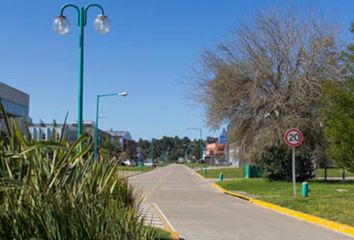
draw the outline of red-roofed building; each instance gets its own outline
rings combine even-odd
[[[226,145],[225,144],[217,143],[206,144],[206,153],[205,160],[208,161],[208,160],[214,162],[215,159],[222,158],[225,156],[225,149]]]

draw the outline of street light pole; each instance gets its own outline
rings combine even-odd
[[[100,10],[100,14],[96,18],[94,22],[94,27],[97,32],[104,34],[108,32],[110,28],[110,24],[108,18],[104,14],[104,9],[100,5],[96,4],[89,4],[84,7],[79,7],[73,4],[65,4],[60,10],[60,15],[56,17],[53,24],[53,28],[58,34],[63,35],[69,32],[70,28],[69,20],[64,16],[64,12],[66,8],[74,8],[77,12],[78,16],[79,36],[79,70],[78,93],[78,130],[77,135],[79,139],[83,131],[83,91],[84,69],[84,27],[86,26],[88,9],[95,7]]]
[[[98,138],[98,129],[99,113],[99,105],[100,95],[97,95],[96,102],[96,119],[95,128],[94,149],[94,160],[97,161],[97,154]]]
[[[121,96],[125,97],[129,94],[126,92],[121,92],[117,93],[101,94],[99,94],[97,95],[96,104],[96,123],[95,128],[94,151],[94,160],[97,161],[98,155],[98,138],[99,138],[98,134],[98,130],[99,112],[99,102],[101,97],[117,96]]]
[[[77,135],[78,139],[81,135],[83,130],[83,90],[84,70],[84,36],[85,16],[85,12],[84,8],[80,7],[79,19],[79,26],[80,30],[79,37],[79,75],[78,96],[78,130]]]
[[[200,167],[202,171],[203,163],[202,164],[203,157],[203,150],[202,135],[202,129],[200,128],[194,128],[188,127],[187,130],[196,130],[200,131]]]

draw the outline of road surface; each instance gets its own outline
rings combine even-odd
[[[145,202],[150,203],[156,203],[169,220],[175,229],[187,240],[283,240],[347,240],[352,238],[318,226],[263,208],[243,200],[230,196],[224,194],[211,187],[209,183],[195,175],[192,170],[183,165],[177,165],[173,164],[150,172],[131,177],[129,181],[136,187],[136,193],[145,195]]]

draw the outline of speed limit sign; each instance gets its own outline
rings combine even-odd
[[[303,136],[302,132],[298,129],[293,128],[288,130],[287,130],[284,136],[285,141],[291,148],[292,146],[292,168],[293,188],[293,195],[295,199],[296,197],[296,179],[295,160],[295,148],[301,144],[303,140]]]
[[[288,130],[287,130],[284,137],[287,144],[292,147],[296,147],[300,145],[301,144],[303,140],[303,136],[302,132],[298,129],[293,128]]]

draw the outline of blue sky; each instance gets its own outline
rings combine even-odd
[[[204,122],[203,109],[191,105],[187,98],[186,86],[192,66],[198,66],[202,49],[211,47],[228,36],[229,32],[238,25],[238,20],[248,20],[260,9],[272,6],[285,7],[289,1],[251,0],[124,0],[102,0],[94,2],[102,5],[112,24],[111,31],[106,35],[99,35],[92,29],[92,23],[97,13],[96,9],[91,9],[85,33],[85,74],[84,97],[84,119],[95,120],[95,103],[97,94],[121,91],[129,92],[128,98],[116,97],[105,98],[101,100],[100,129],[129,130],[135,139],[177,135],[198,138],[198,132],[186,131],[186,127],[202,127],[205,135],[218,136],[222,130],[214,132],[207,129]],[[58,0],[1,0],[0,5],[1,32],[0,37],[0,81],[26,92],[30,95],[30,115],[35,122],[42,120],[49,123],[54,119],[61,123],[68,110],[70,122],[77,120],[78,31],[75,12],[71,9],[65,12],[71,24],[71,32],[64,36],[56,35],[52,30],[52,21],[58,14],[60,7],[68,1]],[[314,1],[292,1],[292,5],[301,10],[315,7],[320,15],[335,19],[342,28],[341,38],[345,41],[351,38],[347,30],[353,18],[354,0],[320,0]],[[71,0],[78,5],[86,5],[89,1]]]

